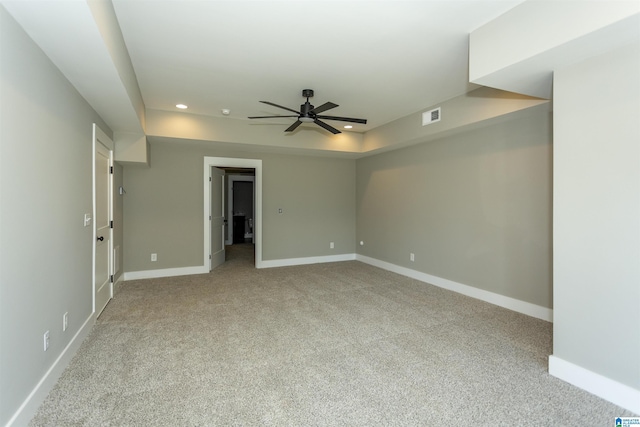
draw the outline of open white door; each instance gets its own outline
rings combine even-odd
[[[210,225],[211,235],[210,254],[211,258],[210,267],[210,271],[225,262],[225,202],[224,179],[225,171],[211,166],[210,179],[210,192],[211,196],[210,217],[211,227]]]
[[[113,142],[94,124],[94,260],[94,311],[96,318],[101,313],[113,295],[113,288],[111,268],[112,264],[112,190],[112,164]]]

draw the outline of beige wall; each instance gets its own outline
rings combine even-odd
[[[457,133],[469,131],[485,126],[490,123],[503,121],[504,116],[518,112],[523,112],[532,107],[550,103],[545,99],[540,99],[486,87],[481,87],[470,92],[439,103],[366,132],[363,139],[362,154],[371,155],[406,147],[415,144],[447,137]],[[422,125],[422,112],[441,107],[441,120],[425,126]]]
[[[554,357],[578,366],[640,391],[640,321],[638,315],[640,304],[640,118],[640,45],[636,44],[577,63],[554,73],[554,88],[556,124],[554,131],[555,148],[554,159],[554,297],[557,308],[554,314]],[[639,408],[636,392],[632,408]]]
[[[334,135],[316,126],[310,126],[305,132],[283,133],[288,124],[279,125],[262,121],[250,121],[228,117],[214,117],[180,112],[146,109],[146,134],[150,137],[205,141],[222,142],[236,146],[238,150],[259,150],[283,148],[293,151],[309,152],[316,150],[328,151],[336,155],[347,155],[360,152],[362,145],[362,134],[355,132],[344,132]]]
[[[637,313],[640,302],[640,130],[638,119],[640,115],[640,1],[553,2],[549,1],[526,1],[470,34],[470,80],[475,83],[517,92],[549,96],[553,88],[554,109],[553,206],[553,287],[554,354],[548,359],[550,374],[606,399],[635,413],[640,413],[640,324]]]
[[[545,307],[552,307],[551,257],[552,167],[551,123],[549,111],[545,108],[531,108],[526,115],[519,113],[498,123],[411,147],[357,160],[357,241],[364,240],[364,246],[357,246],[359,254]],[[410,262],[410,253],[415,253],[415,262]]]
[[[125,233],[125,271],[129,272],[173,268],[201,266],[203,256],[203,160],[205,156],[263,159],[263,260],[270,260],[355,253],[355,160],[307,156],[249,153],[217,149],[215,143],[182,141],[172,142],[155,140],[151,144],[151,168],[125,166],[124,183],[127,192],[124,205]],[[158,253],[158,262],[150,262],[150,253]],[[329,249],[329,241],[335,241],[335,249]],[[283,208],[283,214],[278,214],[278,208]]]
[[[61,372],[59,358],[70,357],[67,348],[86,323],[92,324],[93,273],[92,266],[93,227],[83,227],[84,213],[92,213],[92,124],[97,123],[107,134],[112,133],[98,115],[1,6],[0,7],[0,150],[0,425],[5,425],[24,403],[28,403],[16,425],[27,425],[29,411],[33,411]],[[43,348],[43,333],[48,330],[50,334],[50,348],[45,352]],[[69,313],[67,330],[62,332],[62,319],[65,312]],[[37,387],[39,392],[28,401],[29,394]],[[58,370],[49,371],[58,362]]]

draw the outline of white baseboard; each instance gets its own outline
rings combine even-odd
[[[169,277],[209,273],[208,267],[203,266],[195,266],[191,267],[172,268],[152,270],[148,270],[129,272],[124,272],[124,281],[132,280],[155,278]]]
[[[336,255],[270,260],[256,260],[256,268],[269,268],[335,262],[356,260],[434,285],[509,309],[521,313],[550,322],[553,320],[553,310],[548,308],[523,301],[442,278],[358,254],[351,253]],[[203,266],[149,270],[124,273],[124,281],[130,280],[156,278],[198,274],[205,274],[209,272],[207,268]]]
[[[549,374],[610,402],[635,413],[640,415],[640,391],[569,362],[552,355],[549,358]]]
[[[255,266],[258,268],[268,268],[290,266],[324,263],[346,261],[351,261],[356,259],[356,255],[352,253],[350,254],[346,254],[326,256],[309,257],[273,260],[263,260],[260,264]]]
[[[459,283],[446,279],[431,275],[376,259],[362,255],[356,254],[356,260],[390,271],[409,277],[443,288],[521,313],[533,317],[552,322],[553,318],[553,310],[551,309],[495,293]]]
[[[80,346],[91,330],[95,322],[95,315],[92,313],[71,340],[21,405],[6,425],[6,427],[19,426],[26,426],[35,415],[38,409],[54,386],[71,360],[78,350]]]

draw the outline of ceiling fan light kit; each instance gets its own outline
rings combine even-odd
[[[260,101],[260,102],[286,110],[297,114],[295,115],[257,116],[247,118],[251,119],[278,118],[289,117],[295,117],[298,119],[284,132],[293,132],[301,123],[314,123],[334,134],[342,132],[319,119],[328,120],[345,121],[355,123],[366,124],[368,120],[364,119],[320,115],[320,113],[340,106],[331,102],[327,102],[315,108],[308,100],[315,95],[313,89],[303,89],[302,96],[306,98],[306,102],[300,105],[300,110],[298,111],[267,101]]]

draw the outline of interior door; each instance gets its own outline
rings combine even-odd
[[[95,141],[95,212],[94,216],[95,238],[95,265],[94,276],[95,304],[94,308],[97,318],[112,297],[112,287],[110,270],[111,236],[111,199],[110,195],[111,179],[111,152],[101,142]]]
[[[225,197],[224,182],[225,171],[214,167],[211,168],[210,183],[211,204],[210,208],[211,229],[211,245],[210,243],[211,256],[210,271],[225,262],[225,205],[224,201]]]

